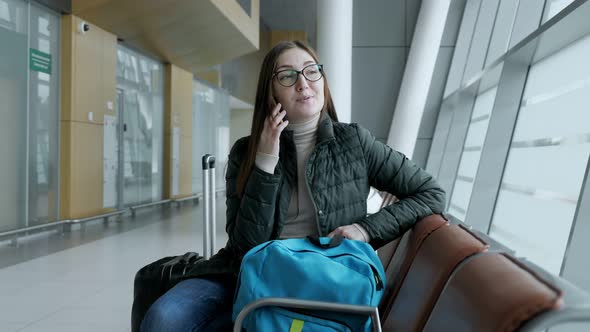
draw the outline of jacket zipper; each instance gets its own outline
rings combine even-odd
[[[313,155],[314,156],[319,146],[320,146],[327,143],[325,141],[318,143],[314,146],[314,147],[308,158],[307,162],[305,164],[305,171],[304,175],[305,179],[305,185],[307,189],[308,193],[313,204],[314,210],[314,216],[316,221],[316,225],[318,232],[318,236],[323,236],[320,225],[318,215],[318,208],[311,190],[307,173],[309,162],[309,161]]]
[[[318,146],[316,143],[305,165],[305,183],[308,193],[313,204],[314,210],[314,216],[316,221],[316,225],[318,232],[319,237],[323,236],[321,229],[319,220],[318,215],[318,209],[313,195],[310,186],[308,176],[308,170],[309,162],[312,156],[314,156]],[[320,143],[320,145],[322,144],[324,143]]]

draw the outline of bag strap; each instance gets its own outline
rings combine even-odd
[[[311,235],[306,238],[313,244],[323,249],[328,249],[333,248],[338,246],[342,243],[345,238],[344,236],[338,235],[335,236],[331,238],[330,239],[329,243],[322,243],[320,237],[316,235]]]

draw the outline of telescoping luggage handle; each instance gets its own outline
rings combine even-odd
[[[207,154],[202,157],[203,177],[203,191],[204,205],[203,209],[204,213],[204,221],[203,244],[204,248],[203,253],[204,258],[208,259],[212,256],[215,249],[215,233],[216,225],[215,215],[216,217],[215,208],[215,157],[209,154]]]

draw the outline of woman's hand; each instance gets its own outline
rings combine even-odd
[[[280,134],[285,129],[288,124],[288,120],[282,121],[286,114],[286,110],[281,110],[281,105],[279,102],[273,109],[270,115],[266,119],[260,138],[257,151],[263,153],[279,157],[278,156],[280,147]]]
[[[337,235],[340,235],[346,238],[346,239],[362,241],[363,242],[368,242],[368,235],[361,225],[353,224],[351,225],[341,226],[337,228],[326,236],[333,237]]]

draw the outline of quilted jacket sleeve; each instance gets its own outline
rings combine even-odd
[[[270,240],[274,224],[275,204],[278,193],[281,176],[277,174],[270,174],[255,167],[252,172],[246,184],[244,192],[241,196],[237,193],[237,179],[241,164],[245,158],[248,142],[247,138],[242,138],[236,142],[230,153],[226,176],[226,229],[229,239],[228,244],[235,256],[240,259],[250,249],[259,244]]]
[[[368,130],[357,126],[357,130],[365,158],[369,181],[370,185],[382,191],[386,191],[396,196],[400,200],[359,222],[371,236],[371,243],[375,249],[398,237],[413,226],[417,221],[429,215],[442,213],[445,205],[445,192],[434,179],[431,175],[416,165],[403,154],[376,140]]]

